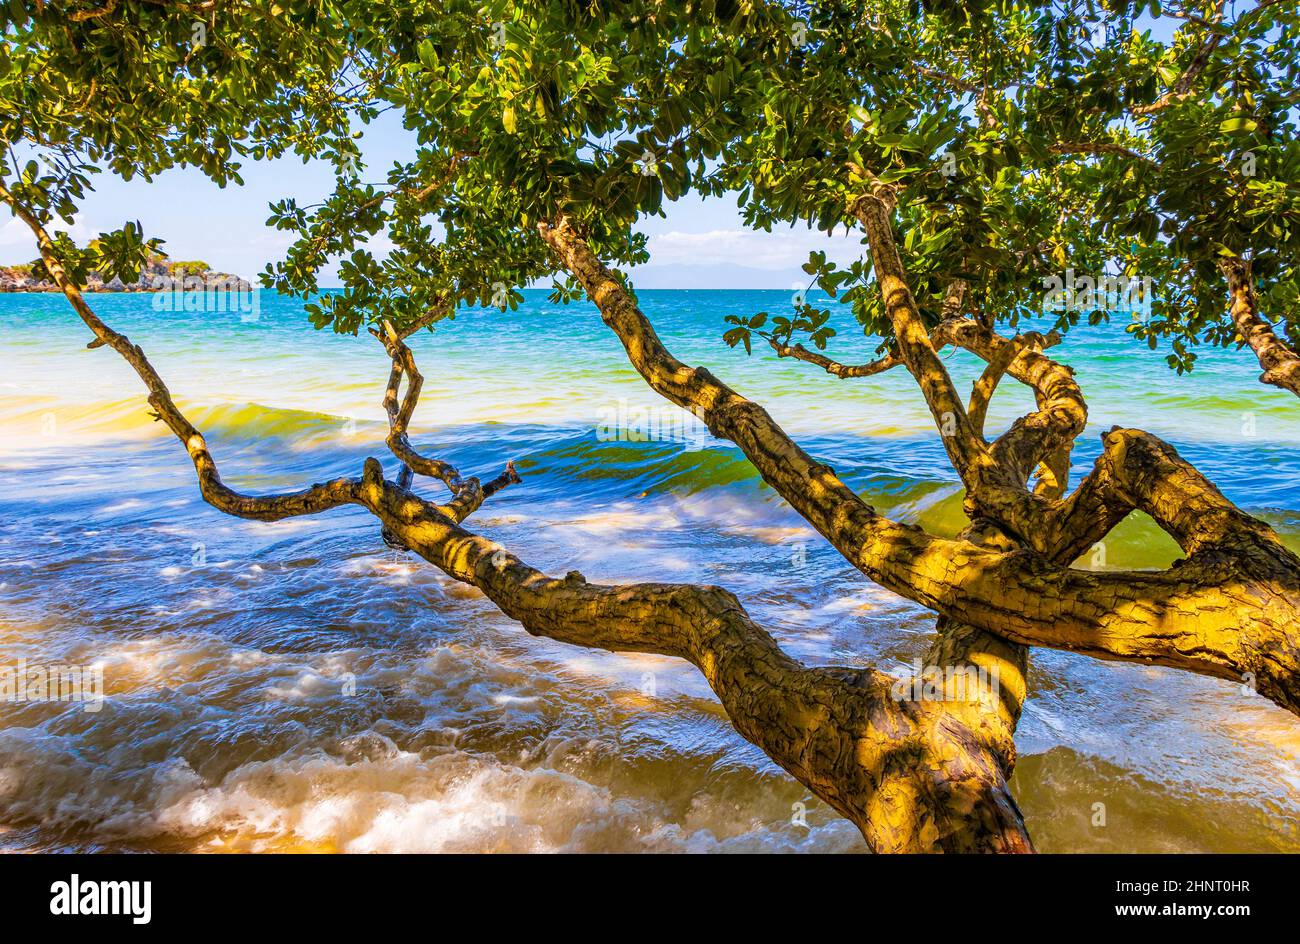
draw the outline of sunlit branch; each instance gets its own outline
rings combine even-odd
[[[387,444],[395,456],[403,462],[403,469],[442,481],[453,494],[453,499],[443,510],[458,522],[476,510],[486,498],[510,485],[521,481],[512,460],[508,461],[503,472],[483,486],[476,476],[462,477],[456,467],[445,461],[422,455],[409,442],[408,427],[418,403],[424,379],[416,365],[414,356],[404,339],[417,328],[400,335],[389,321],[384,321],[381,329],[370,330],[383,344],[393,363],[383,402],[390,426]],[[406,391],[399,401],[399,390],[403,376],[406,381]],[[404,472],[399,480],[406,488],[410,485],[409,476]]]
[[[1259,313],[1249,260],[1234,256],[1221,260],[1220,266],[1228,281],[1230,301],[1230,313],[1239,338],[1252,349],[1264,371],[1260,378],[1262,382],[1287,390],[1300,397],[1300,355],[1285,344]]]
[[[72,280],[57,255],[53,241],[36,215],[16,199],[4,183],[0,183],[0,197],[33,232],[46,270],[95,337],[88,347],[109,346],[124,358],[142,380],[149,392],[148,400],[156,418],[164,422],[185,447],[194,465],[203,498],[219,510],[238,517],[260,520],[277,520],[287,517],[317,513],[350,502],[355,479],[340,478],[291,493],[263,496],[246,495],[231,489],[222,482],[215,462],[200,431],[190,423],[174,402],[166,385],[146,357],[142,348],[108,326],[90,309],[78,285]]]
[[[1300,563],[1262,523],[1245,537],[1249,545],[1225,544],[1223,557],[1201,552],[1179,567],[1164,572],[1081,573],[1028,550],[991,549],[968,542],[941,539],[880,516],[828,468],[809,457],[760,406],[744,398],[702,368],[691,368],[672,357],[618,278],[602,264],[566,217],[538,228],[565,268],[581,282],[606,322],[619,337],[634,367],[652,388],[678,406],[695,411],[715,435],[735,441],[768,483],[851,562],[876,582],[952,619],[1025,644],[1065,648],[1104,658],[1161,664],[1223,678],[1254,677],[1261,693],[1294,712],[1300,712],[1300,623],[1295,612],[1300,596]],[[1243,607],[1248,607],[1255,634],[1249,642],[1242,639]],[[1021,488],[1002,487],[999,492],[1024,497],[1024,512],[1035,499]],[[1031,350],[1023,357],[1042,359],[1033,371],[1051,371],[1054,363]],[[1135,487],[1150,487],[1148,474],[1130,477]],[[1164,505],[1144,499],[1163,514]],[[1067,384],[1068,371],[1053,384]]]

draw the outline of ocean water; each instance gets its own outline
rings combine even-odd
[[[90,334],[59,295],[0,295],[0,665],[88,665],[104,672],[103,704],[0,702],[0,849],[150,851],[865,851],[858,832],[737,735],[696,670],[677,660],[580,649],[529,636],[476,593],[382,542],[374,519],[353,508],[272,524],[233,520],[201,503],[184,449],[149,415],[139,380],[111,350],[85,350]],[[426,380],[413,438],[468,474],[493,475],[513,457],[525,480],[492,499],[468,524],[553,574],[579,568],[591,581],[703,580],[731,588],[793,655],[810,664],[873,665],[902,675],[928,645],[934,616],[864,580],[764,486],[736,448],[713,439],[647,390],[589,305],[554,306],[532,291],[519,312],[469,311],[412,343]],[[1300,851],[1300,726],[1294,717],[1224,681],[1036,649],[1013,787],[1041,851]],[[263,293],[256,322],[231,312],[157,312],[149,295],[92,295],[96,312],[143,347],[210,444],[228,484],[251,492],[287,489],[359,470],[366,455],[384,456],[381,399],[389,365],[378,342],[313,331],[296,303]],[[960,491],[920,397],[904,372],[843,382],[802,364],[725,348],[722,317],[789,305],[787,291],[644,291],[640,300],[671,350],[763,403],[792,434],[881,510],[945,534],[961,528]],[[1075,451],[1075,475],[1087,470],[1110,425],[1142,426],[1171,440],[1232,498],[1300,547],[1300,403],[1257,382],[1258,367],[1246,352],[1207,351],[1193,376],[1179,377],[1115,326],[1081,329],[1054,352],[1076,368],[1093,423]],[[1105,567],[1163,567],[1178,550],[1150,521],[1132,518],[1108,539]],[[995,398],[988,429],[998,432],[1033,401],[1011,380]],[[841,318],[832,354],[863,360],[873,347]],[[965,383],[980,369],[958,352],[948,366]],[[619,436],[627,427],[657,431],[658,439]]]

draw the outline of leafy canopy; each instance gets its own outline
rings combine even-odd
[[[238,160],[295,152],[335,162],[336,189],[316,207],[285,200],[272,207],[271,224],[298,236],[294,247],[263,275],[266,284],[307,299],[314,324],[349,333],[385,318],[402,327],[453,315],[458,304],[516,305],[519,289],[556,269],[536,225],[567,213],[608,263],[627,268],[648,258],[639,222],[687,193],[736,198],[748,225],[858,229],[851,208],[875,185],[897,188],[899,242],[922,315],[937,323],[953,279],[966,284],[962,308],[985,321],[1011,323],[1043,309],[1051,282],[1072,273],[1149,279],[1153,292],[1129,330],[1152,345],[1167,337],[1173,367],[1189,369],[1197,342],[1233,343],[1221,258],[1250,259],[1264,312],[1299,343],[1300,156],[1295,139],[1300,13],[1280,0],[1068,0],[870,0],[866,2],[433,2],[235,3],[199,8],[125,0],[109,15],[70,21],[90,4],[46,4],[41,12],[6,20],[0,75],[4,139],[54,161],[21,169],[21,194],[47,213],[71,214],[95,170],[148,176],[180,163],[198,166],[220,183],[238,179]],[[846,306],[866,334],[889,341],[890,329],[866,259],[842,269],[815,255],[806,267],[811,280]],[[727,342],[749,346],[751,333],[824,345],[833,334],[829,310],[806,304],[774,316],[733,317]],[[381,111],[395,110],[417,142],[409,158],[381,171],[365,167],[354,136]],[[1060,328],[1109,317],[1105,305],[1068,295],[1054,315]],[[343,292],[320,294],[319,272],[339,258]],[[556,299],[576,297],[572,283],[556,282]],[[187,39],[202,20],[209,42]],[[379,233],[393,249],[374,250]]]
[[[169,3],[129,0],[106,4],[79,2],[10,3],[0,6],[0,135],[6,186],[44,225],[59,219],[71,223],[96,174],[107,171],[128,180],[138,176],[148,180],[173,167],[196,167],[220,186],[241,182],[240,163],[295,153],[345,166],[357,152],[351,124],[366,111],[344,82],[350,70],[343,21],[333,5],[305,2],[284,6],[259,2]],[[76,278],[95,270],[131,280],[163,240],[145,237],[138,224],[128,224],[80,250],[65,235],[55,236],[61,260]]]

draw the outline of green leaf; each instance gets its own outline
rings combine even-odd
[[[1235,117],[1223,121],[1220,125],[1220,132],[1231,134],[1249,133],[1257,130],[1258,126],[1257,122],[1250,118],[1244,117]]]

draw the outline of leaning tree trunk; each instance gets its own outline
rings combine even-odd
[[[1049,645],[1111,658],[1166,664],[1225,678],[1255,671],[1261,693],[1297,712],[1296,636],[1299,563],[1265,526],[1236,509],[1166,445],[1137,431],[1113,431],[1096,469],[1065,499],[1062,457],[1082,426],[1077,388],[1032,342],[1003,340],[960,318],[947,326],[947,341],[979,352],[991,364],[968,408],[957,398],[929,335],[919,330],[900,264],[885,288],[902,347],[897,359],[918,377],[937,420],[955,416],[958,436],[946,446],[967,487],[972,525],[958,540],[944,540],[881,516],[791,440],[761,407],[741,397],[701,368],[686,367],[666,350],[633,300],[565,218],[541,227],[542,236],[586,289],[650,386],[741,447],[767,482],[869,578],[940,613],[939,635],[928,656],[937,669],[955,669],[933,693],[867,668],[808,668],[788,657],[727,590],[710,586],[670,584],[597,585],[576,573],[550,578],[462,524],[494,493],[519,479],[510,465],[487,485],[415,450],[405,432],[420,393],[421,379],[402,337],[388,327],[380,335],[392,363],[385,403],[391,421],[387,445],[404,469],[395,483],[369,458],[361,477],[343,478],[284,495],[247,496],[224,485],[202,435],[183,415],[141,349],[97,318],[63,267],[41,220],[0,184],[0,196],[33,229],[47,268],[101,346],[110,346],[131,364],[149,391],[149,403],[190,453],[204,499],[226,513],[265,521],[356,504],[375,514],[391,539],[480,591],[530,632],[576,645],[686,658],[703,673],[738,731],[858,827],[873,851],[1032,851],[1024,824],[1006,783],[1014,761],[1013,733],[1024,695],[1025,645]],[[1084,538],[1104,533],[1134,507],[1150,512],[1190,553],[1185,565],[1160,574],[1087,574],[1066,566]],[[983,409],[1003,372],[1033,386],[1040,406],[990,447],[982,437]],[[453,494],[444,505],[426,501],[407,487],[414,473],[440,479]],[[872,248],[891,264],[892,236],[872,217]],[[1022,481],[1036,465],[1049,471],[1032,493]]]

